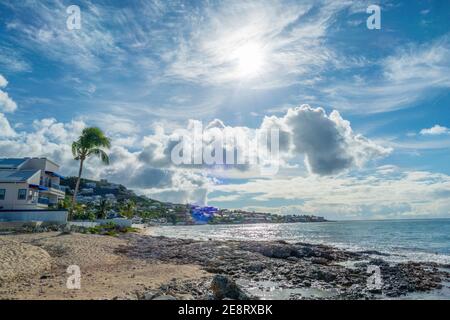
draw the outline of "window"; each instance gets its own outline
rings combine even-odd
[[[18,192],[18,200],[26,200],[27,194],[27,189],[19,189]]]
[[[0,189],[0,200],[5,200],[6,189]]]

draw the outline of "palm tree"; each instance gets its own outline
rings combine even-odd
[[[130,200],[125,200],[121,207],[121,214],[128,218],[132,218],[134,214],[136,207],[136,205],[134,201],[130,199]]]
[[[78,176],[72,202],[74,206],[76,203],[76,198],[79,188],[83,167],[84,161],[91,156],[99,157],[104,164],[109,164],[109,158],[106,152],[102,148],[110,149],[111,144],[110,139],[106,137],[102,130],[96,127],[90,127],[83,130],[81,135],[77,141],[72,142],[72,152],[75,160],[79,160],[80,164]]]
[[[100,219],[105,219],[107,215],[108,210],[111,208],[109,201],[106,199],[101,199],[97,208],[97,217]]]

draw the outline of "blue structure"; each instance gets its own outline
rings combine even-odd
[[[197,224],[205,224],[209,222],[214,216],[218,211],[218,208],[217,208],[210,206],[205,206],[191,205],[190,212],[193,219]]]
[[[67,223],[68,214],[68,210],[0,210],[0,222],[33,222],[31,221],[40,222],[38,221],[52,223],[63,224]]]

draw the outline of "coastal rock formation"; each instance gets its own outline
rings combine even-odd
[[[352,252],[323,245],[315,245],[304,243],[289,243],[282,241],[200,241],[151,236],[131,233],[114,237],[73,233],[46,232],[8,235],[0,235],[0,298],[77,299],[140,299],[145,300],[166,299],[242,299],[257,297],[280,298],[276,294],[283,292],[283,299],[371,299],[404,297],[409,294],[424,294],[448,285],[450,274],[447,266],[434,263],[394,262],[394,258],[378,252]],[[73,264],[81,266],[83,290],[67,290],[65,283],[67,276],[66,267]],[[378,286],[371,286],[374,275],[378,275]],[[372,273],[375,267],[377,274]]]
[[[176,285],[172,285],[171,294],[179,292],[191,293],[189,287],[197,288],[192,295],[197,299],[207,299],[211,296],[219,298],[226,296],[219,288],[226,287],[224,276],[238,283],[251,282],[253,287],[265,282],[274,283],[278,288],[294,290],[301,289],[302,293],[290,295],[292,299],[374,299],[386,297],[399,297],[412,292],[424,292],[441,288],[441,282],[449,277],[449,273],[436,265],[429,263],[415,263],[411,262],[393,263],[383,260],[387,255],[376,252],[352,252],[323,245],[315,245],[303,243],[287,243],[283,241],[269,241],[265,242],[249,241],[200,241],[160,237],[154,237],[130,234],[125,236],[130,242],[130,246],[119,249],[121,253],[135,258],[183,264],[198,264],[205,270],[216,275],[209,279],[201,279],[194,284],[177,284],[183,289],[178,290]],[[369,266],[379,267],[381,282],[380,287],[375,288],[368,286],[370,275]],[[303,293],[308,290],[315,293],[311,294]],[[207,286],[213,280],[214,286]],[[240,287],[245,291],[246,287]]]

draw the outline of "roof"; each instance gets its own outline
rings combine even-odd
[[[22,164],[29,159],[23,158],[0,158],[0,169],[16,169]]]
[[[41,170],[22,170],[18,171],[8,170],[0,170],[0,182],[25,182],[30,178],[40,171]]]

